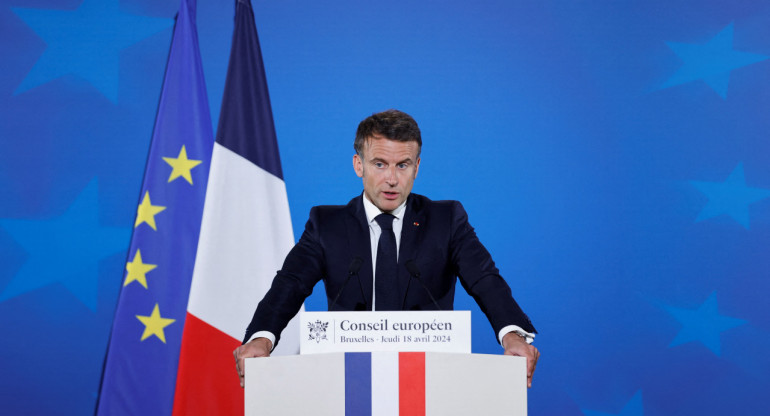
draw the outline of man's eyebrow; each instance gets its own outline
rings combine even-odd
[[[382,158],[376,157],[369,160],[370,163],[382,162],[383,163],[389,163]],[[410,157],[405,159],[404,159],[395,163],[396,165],[405,163],[409,164],[413,163],[413,161]]]

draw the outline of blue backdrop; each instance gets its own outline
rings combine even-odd
[[[472,223],[540,333],[535,343],[543,354],[529,395],[531,415],[709,415],[770,413],[766,397],[770,382],[770,308],[766,299],[770,282],[770,4],[760,1],[390,1],[378,5],[357,1],[263,1],[254,2],[295,233],[298,237],[312,205],[345,203],[362,189],[350,163],[355,125],[370,113],[394,107],[412,114],[420,124],[424,140],[421,169],[414,191],[434,198],[463,200]],[[178,0],[0,0],[0,330],[0,401],[4,414],[92,414],[112,319],[123,276]],[[231,39],[234,8],[232,0],[198,0],[198,26],[213,123],[218,119]],[[455,306],[474,311],[474,352],[500,352],[487,321],[464,293]],[[325,302],[320,286],[308,302],[309,309],[323,309]]]

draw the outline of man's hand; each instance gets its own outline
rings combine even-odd
[[[532,377],[540,354],[537,348],[527,343],[526,340],[515,332],[509,332],[503,337],[502,342],[504,349],[504,355],[519,356],[526,357],[527,367],[527,383],[528,387],[532,387]]]
[[[244,387],[244,358],[261,357],[269,357],[272,346],[272,342],[266,338],[260,337],[240,346],[233,351],[233,353],[236,363],[236,368],[240,381],[241,387]]]

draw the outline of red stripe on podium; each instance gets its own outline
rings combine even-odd
[[[426,409],[425,402],[425,352],[399,352],[399,416],[425,416]]]
[[[193,415],[244,415],[244,392],[240,386],[235,367],[232,351],[239,346],[240,342],[187,312],[182,342],[173,411],[173,416]]]

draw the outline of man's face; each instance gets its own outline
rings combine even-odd
[[[416,141],[403,142],[391,140],[376,135],[366,140],[361,156],[357,154],[353,156],[353,164],[355,172],[363,181],[365,195],[376,207],[385,212],[390,212],[404,202],[410,193],[419,168],[418,145]]]

